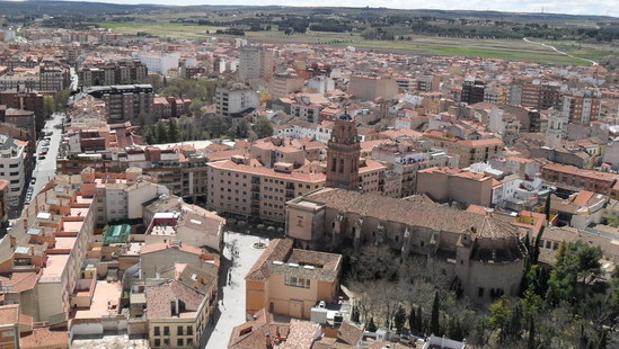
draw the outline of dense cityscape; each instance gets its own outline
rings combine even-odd
[[[0,349],[115,348],[301,349],[470,348],[619,348],[619,131],[619,64],[616,60],[619,18],[583,16],[582,22],[599,24],[580,31],[551,16],[544,25],[532,24],[525,13],[510,23],[509,14],[394,14],[383,9],[233,8],[183,9],[75,3],[93,13],[75,14],[72,3],[52,2],[57,8],[26,2],[0,8]],[[521,55],[500,48],[510,43],[529,51]],[[475,41],[483,45],[467,51],[454,47]]]

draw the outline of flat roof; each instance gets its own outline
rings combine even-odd
[[[67,254],[51,254],[47,256],[47,260],[46,267],[42,269],[42,274],[39,280],[40,283],[44,283],[59,282],[63,272],[71,255]]]
[[[80,232],[84,222],[80,221],[70,221],[68,222],[63,222],[63,231],[70,232]]]
[[[72,250],[78,238],[74,237],[56,237],[55,240],[56,240],[55,249],[67,249]]]
[[[92,302],[89,309],[77,310],[75,315],[75,319],[100,319],[101,317],[118,313],[118,308],[122,290],[121,282],[109,283],[105,280],[99,280],[96,284]]]

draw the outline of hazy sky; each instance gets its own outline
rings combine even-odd
[[[576,14],[607,15],[619,17],[619,0],[436,0],[432,1],[422,0],[343,0],[336,1],[324,0],[264,0],[260,1],[242,0],[108,0],[104,1],[98,0],[86,0],[89,1],[123,3],[148,3],[170,5],[222,4],[229,5],[276,5],[299,6],[343,6],[362,7],[366,6],[415,9],[420,8],[451,9],[491,10],[525,12],[546,12]]]

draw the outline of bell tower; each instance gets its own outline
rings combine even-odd
[[[355,190],[359,190],[359,171],[360,145],[356,126],[352,117],[346,113],[336,118],[334,127],[328,144],[327,157],[327,165],[326,186],[328,187]]]

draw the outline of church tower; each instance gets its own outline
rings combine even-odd
[[[355,190],[359,190],[359,171],[360,145],[356,126],[352,117],[346,113],[336,118],[334,127],[328,144],[327,157],[327,165],[326,186],[328,187]]]

